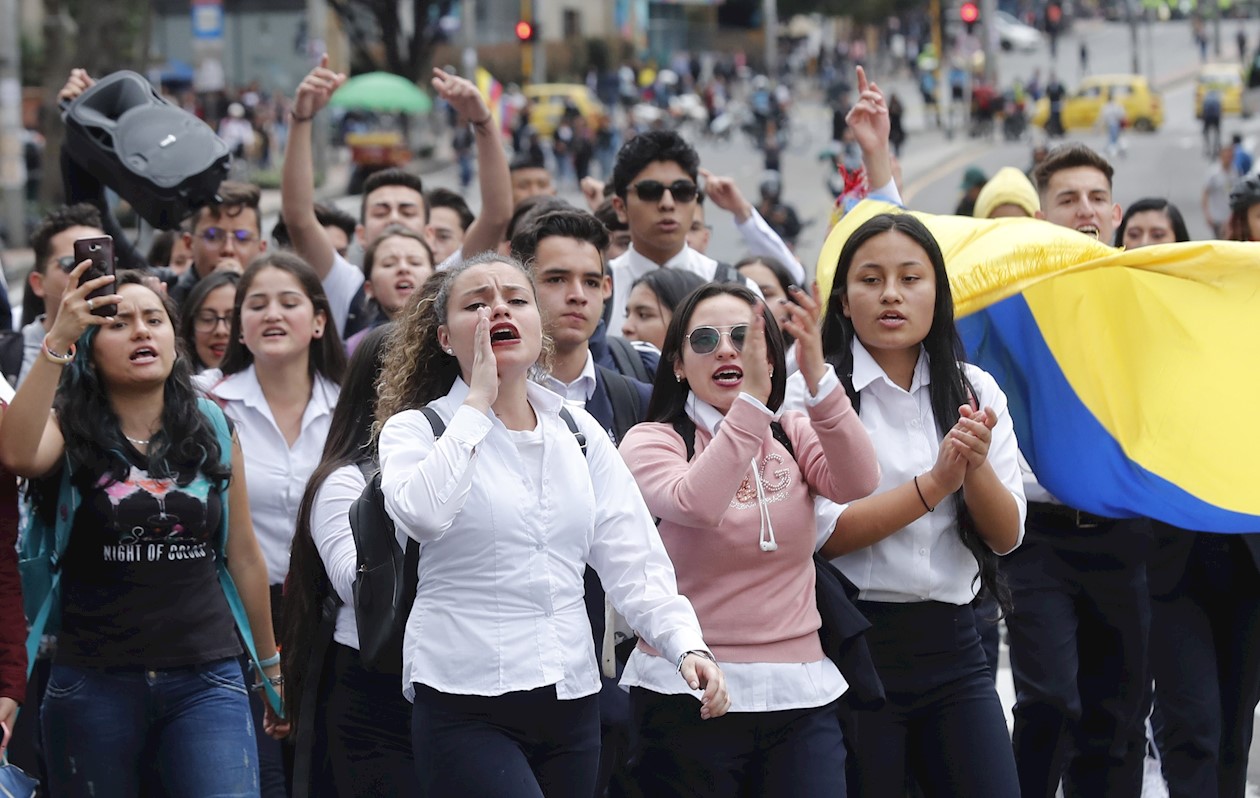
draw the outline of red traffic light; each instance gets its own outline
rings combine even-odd
[[[515,26],[515,34],[519,41],[531,41],[534,37],[534,27],[531,21],[525,20],[519,20]]]
[[[971,2],[965,2],[960,8],[960,17],[963,22],[970,24],[974,23],[978,20],[979,12],[977,5]]]

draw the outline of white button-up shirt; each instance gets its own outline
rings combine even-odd
[[[194,378],[196,384],[210,396],[220,401],[226,415],[234,424],[245,461],[246,482],[253,525],[267,566],[270,584],[281,584],[287,576],[291,544],[299,507],[308,479],[320,461],[340,388],[320,375],[315,377],[310,398],[302,418],[299,436],[291,448],[276,422],[256,376],[255,365],[224,379],[220,369],[209,370]]]
[[[691,602],[678,595],[673,567],[631,474],[598,423],[582,410],[570,410],[588,442],[586,458],[559,413],[564,400],[539,385],[529,384],[528,399],[542,428],[542,447],[518,447],[502,422],[463,404],[469,386],[457,379],[450,393],[430,405],[448,424],[437,441],[426,417],[417,409],[390,417],[380,435],[379,446],[385,507],[396,523],[401,544],[408,535],[421,543],[418,592],[407,622],[403,658],[403,691],[411,700],[414,682],[450,694],[495,695],[555,685],[559,699],[572,699],[597,693],[600,683],[584,597],[583,572],[588,563],[596,570],[612,603],[642,636],[674,662],[682,652],[705,647]],[[525,460],[522,451],[541,456]]]
[[[936,601],[958,605],[971,603],[979,588],[977,561],[958,536],[953,497],[881,542],[832,560],[859,589],[862,600],[889,602]],[[896,385],[856,339],[853,344],[853,386],[860,396],[860,417],[874,444],[881,468],[881,481],[874,495],[896,488],[931,469],[935,463],[941,439],[929,397],[929,357],[921,349],[909,392]],[[1017,544],[1023,540],[1026,505],[1019,466],[1017,444],[1004,393],[988,373],[970,364],[963,364],[964,372],[976,394],[979,407],[992,407],[998,417],[988,454],[988,463],[1019,504],[1020,529]],[[803,378],[798,374],[789,379],[787,407],[798,407],[805,390]],[[847,505],[831,505],[820,510],[821,523],[832,527]]]
[[[626,306],[633,284],[643,276],[660,268],[670,268],[693,272],[708,282],[714,280],[718,265],[717,261],[698,252],[685,245],[681,251],[663,264],[658,264],[637,252],[632,245],[621,255],[608,263],[613,282],[613,293],[611,299],[611,316],[607,329],[609,335],[621,337],[621,329],[626,319]],[[757,295],[761,295],[760,290],[753,281],[745,279],[744,283]]]
[[[564,398],[569,405],[584,409],[587,402],[594,393],[596,386],[596,371],[593,357],[588,348],[586,359],[581,373],[574,381],[566,383],[549,374],[544,379],[543,383],[548,389]]]
[[[366,281],[363,269],[352,264],[338,253],[334,251],[332,265],[329,272],[322,282],[323,288],[331,310],[331,314],[339,335],[343,332],[353,301]]]
[[[349,519],[350,508],[366,488],[366,480],[358,465],[348,465],[333,471],[322,484],[316,494],[311,513],[311,534],[333,589],[342,602],[335,620],[334,641],[355,649],[359,648],[353,590],[357,574],[358,553]]]

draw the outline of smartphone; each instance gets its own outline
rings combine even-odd
[[[91,264],[79,279],[81,284],[105,275],[115,274],[115,262],[113,240],[111,236],[102,236],[77,239],[74,243],[74,266],[85,260],[92,260]],[[117,304],[95,306],[92,314],[106,317],[115,315],[117,311]],[[115,286],[111,284],[101,287],[89,293],[87,298],[93,299],[115,293]]]

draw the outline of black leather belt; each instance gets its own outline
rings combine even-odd
[[[1082,529],[1093,528],[1113,523],[1119,519],[1105,517],[1079,510],[1063,504],[1048,502],[1028,502],[1028,512],[1031,517],[1034,513],[1044,517],[1049,517],[1061,524],[1065,522]]]

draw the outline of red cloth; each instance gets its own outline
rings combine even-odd
[[[27,665],[26,646],[27,629],[24,613],[16,547],[19,521],[17,480],[13,475],[0,470],[0,697],[7,697],[21,703],[25,697]]]

